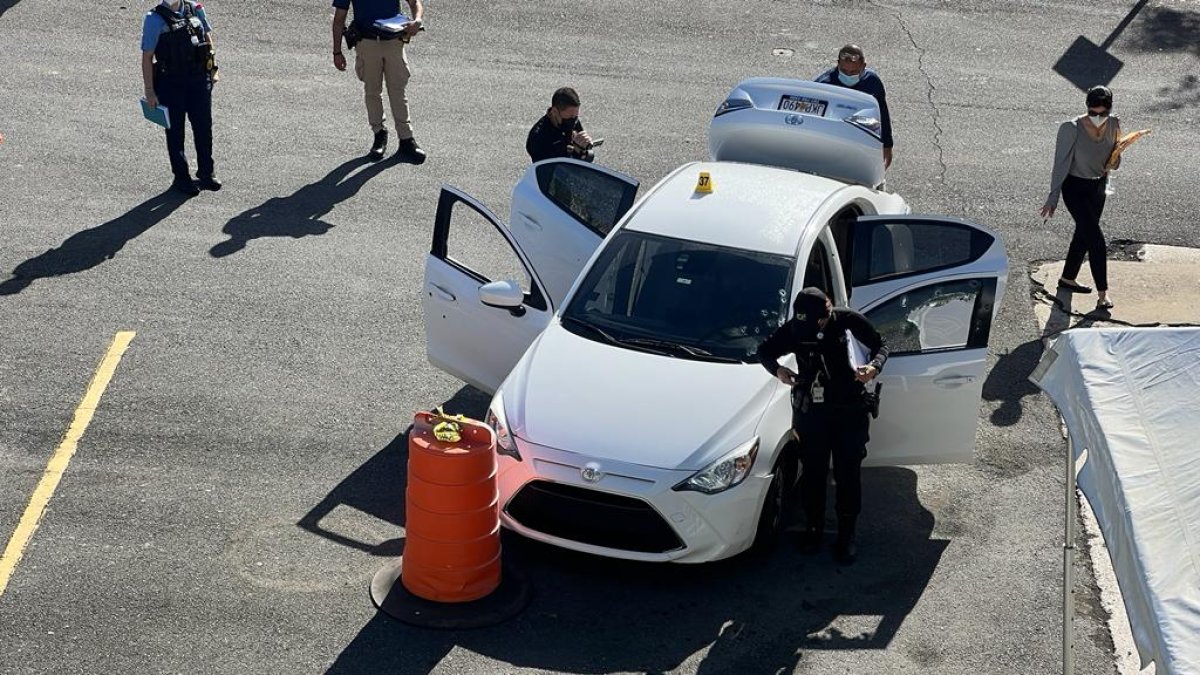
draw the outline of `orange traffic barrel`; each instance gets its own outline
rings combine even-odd
[[[409,436],[408,483],[406,495],[406,538],[402,579],[405,588],[419,597],[440,602],[467,602],[486,596],[499,585],[501,576],[497,470],[494,432],[483,423],[467,420],[445,422],[445,440],[439,440],[433,428],[444,421],[429,413],[417,413]]]
[[[479,421],[427,412],[418,412],[408,435],[408,460],[405,527],[406,537],[402,559],[376,573],[371,586],[371,598],[382,611],[407,623],[438,628],[467,628],[493,625],[519,612],[528,603],[531,593],[523,576],[502,569],[495,436],[491,428]]]

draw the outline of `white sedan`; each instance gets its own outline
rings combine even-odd
[[[788,388],[767,373],[754,356],[759,343],[787,318],[792,298],[804,286],[821,286],[838,304],[862,311],[875,323],[892,350],[883,373],[881,414],[872,424],[867,465],[968,462],[972,460],[989,333],[1007,278],[1007,256],[998,236],[983,226],[952,218],[908,215],[907,203],[893,194],[796,170],[722,161],[692,163],[676,169],[635,203],[638,181],[600,166],[562,158],[532,165],[515,188],[507,226],[474,198],[449,186],[442,189],[422,296],[429,360],[437,367],[493,395],[487,419],[498,437],[501,519],[505,526],[535,540],[594,554],[645,561],[705,562],[731,556],[772,538],[779,529],[784,500],[798,473]]]

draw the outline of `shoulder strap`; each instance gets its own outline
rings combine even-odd
[[[159,3],[151,11],[160,16],[169,27],[176,19],[172,14],[171,10],[167,9],[163,4]]]

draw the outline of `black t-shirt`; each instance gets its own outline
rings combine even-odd
[[[541,117],[530,130],[527,138],[526,149],[532,161],[536,162],[552,158],[564,158],[589,159],[590,153],[581,150],[570,142],[573,133],[584,131],[581,123],[577,118],[573,129],[562,129],[555,125],[546,114]]]
[[[810,324],[792,319],[782,325],[759,346],[758,355],[763,365],[774,377],[780,367],[778,359],[789,353],[796,354],[801,386],[809,386],[815,377],[824,387],[826,400],[831,403],[855,403],[860,401],[864,388],[856,379],[848,358],[846,330],[867,348],[869,355],[868,363],[880,371],[888,357],[888,349],[882,337],[866,317],[855,311],[843,308],[834,308],[830,318],[823,329],[817,330]]]

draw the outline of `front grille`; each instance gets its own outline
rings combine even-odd
[[[648,504],[642,500],[568,485],[538,480],[525,485],[508,503],[505,511],[521,525],[545,534],[582,543],[616,549],[646,553],[661,553],[680,549],[685,546],[670,525]]]

